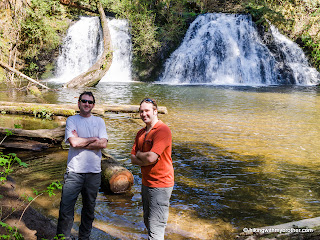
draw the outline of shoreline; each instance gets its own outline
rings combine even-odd
[[[31,206],[28,206],[28,202],[20,197],[19,196],[16,190],[16,185],[14,181],[10,176],[4,184],[0,184],[0,192],[2,196],[0,200],[1,213],[0,211],[2,221],[13,227],[17,227],[20,234],[27,240],[48,239],[52,239],[55,237],[56,229],[56,225],[54,221],[45,216]],[[277,225],[257,228],[251,228],[242,232],[237,234],[234,239],[239,240],[257,240],[261,239],[268,240],[279,239],[286,240],[313,240],[320,239],[320,217],[316,217]],[[4,228],[0,226],[0,234],[7,234]],[[20,218],[23,212],[23,214],[21,221]]]

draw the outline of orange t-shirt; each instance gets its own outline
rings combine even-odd
[[[172,136],[169,127],[159,120],[146,136],[146,128],[141,129],[137,134],[131,153],[131,154],[136,155],[137,151],[143,152],[147,152],[151,151],[159,155],[158,161],[154,164],[147,166],[141,166],[142,180],[142,184],[148,187],[155,187],[159,188],[168,187],[172,187],[174,184],[174,172],[173,168],[171,155],[172,149]]]

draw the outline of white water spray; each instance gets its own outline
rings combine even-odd
[[[56,63],[56,68],[55,77],[52,81],[63,83],[69,81],[75,77],[88,70],[96,61],[103,50],[103,42],[102,31],[98,17],[81,17],[79,21],[78,21],[68,29],[67,35],[64,40],[60,53]]]
[[[201,15],[191,24],[181,45],[171,56],[167,61],[165,65],[165,70],[159,82],[173,84],[206,84],[229,85],[269,85],[283,83],[280,66],[275,57],[261,41],[254,25],[249,15],[234,15],[217,13]],[[291,74],[300,79],[293,82],[303,84],[309,84],[315,80],[309,81],[313,77],[309,75],[310,68]],[[306,59],[299,62],[294,61],[298,66],[305,65]],[[292,64],[293,72],[298,68]],[[300,55],[296,59],[302,56]]]
[[[293,73],[295,84],[300,85],[313,85],[319,83],[320,79],[320,74],[315,68],[311,67],[304,53],[300,47],[289,39],[283,35],[279,33],[279,32],[275,27],[271,25],[271,31],[274,37],[275,42],[276,42],[278,47],[283,54],[285,62],[289,65]]]
[[[129,26],[128,21],[124,20],[113,19],[108,21],[108,25],[110,32],[113,51],[113,56],[112,63],[109,70],[106,74],[99,82],[128,82],[132,81],[132,72],[131,68],[132,54],[132,49],[131,36],[129,30]]]
[[[65,38],[58,58],[56,64],[55,78],[51,79],[51,81],[62,83],[68,82],[75,77],[88,70],[97,60],[103,52],[103,35],[99,18],[97,17],[81,17],[80,20],[70,27]],[[111,67],[101,81],[131,81],[131,60],[132,56],[131,51],[131,39],[129,31],[129,27],[127,21],[114,19],[115,20],[108,20],[108,24],[110,31],[111,39],[113,47],[113,59]]]

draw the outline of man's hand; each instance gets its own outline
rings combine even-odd
[[[68,139],[72,147],[77,148],[82,148],[91,150],[95,150],[102,149],[107,147],[108,140],[104,138],[101,139],[97,137],[93,137],[85,138],[79,137],[76,130],[73,130],[72,133],[75,136]]]
[[[159,155],[155,153],[150,151],[148,152],[141,152],[139,151],[135,154],[137,155],[131,155],[131,163],[137,165],[142,166],[146,166],[154,164],[158,161],[159,157]]]

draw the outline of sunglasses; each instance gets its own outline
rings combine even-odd
[[[90,100],[80,99],[82,100],[78,100],[83,103],[94,104],[94,101]]]
[[[143,99],[140,104],[140,105],[144,102],[148,102],[154,104],[152,105],[156,106],[155,102],[151,99],[149,98],[145,98],[147,99]]]

